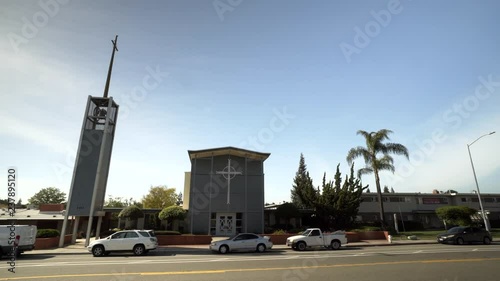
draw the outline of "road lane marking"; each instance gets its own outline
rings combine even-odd
[[[478,251],[477,247],[476,249],[471,250],[473,251]]]
[[[424,251],[422,250],[417,251],[413,252],[414,254],[421,253]]]
[[[121,275],[119,276],[129,276],[136,275],[141,276],[164,275],[175,275],[198,274],[209,274],[232,273],[241,272],[264,271],[272,271],[296,269],[309,269],[351,267],[376,266],[385,265],[412,264],[450,263],[463,263],[470,262],[493,261],[500,261],[500,258],[475,258],[471,259],[463,259],[441,260],[426,260],[406,261],[384,262],[363,263],[349,264],[320,265],[314,266],[299,266],[283,267],[261,268],[249,268],[233,269],[193,271],[183,271],[161,272],[142,272],[120,273],[106,273],[84,274],[51,275],[4,278],[0,278],[0,281],[35,279],[52,279],[61,278],[84,277],[104,277]]]
[[[134,265],[151,263],[162,264],[196,263],[208,263],[219,262],[222,258],[224,262],[244,262],[257,261],[276,260],[277,256],[260,256],[256,257],[250,256],[234,256],[234,257],[209,259],[203,258],[173,259],[143,260],[133,259],[135,260],[111,259],[100,259],[99,263],[92,264],[95,266],[104,266],[115,265],[134,264]],[[289,256],[286,255],[277,257],[280,259],[285,259],[289,260],[298,259],[315,259],[322,260],[334,258],[364,257],[380,255],[415,255],[411,252],[391,251],[385,252],[371,252],[363,253],[347,252],[343,254],[332,253],[319,255],[317,254],[297,255]],[[87,266],[92,260],[87,261],[73,262],[58,262],[48,261],[45,263],[20,263],[15,266],[21,268],[26,267],[47,267],[70,266]],[[470,252],[470,249],[458,248],[454,249],[447,249],[439,251],[423,251],[417,255],[427,254],[464,253]],[[478,248],[478,251],[485,252],[498,252],[498,250],[485,248],[481,249]],[[6,265],[0,265],[0,269],[8,268],[10,266]]]

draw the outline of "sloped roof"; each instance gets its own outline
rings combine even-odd
[[[216,148],[201,150],[188,150],[188,153],[191,160],[199,158],[203,158],[207,157],[225,155],[230,155],[249,158],[252,159],[265,161],[270,155],[270,153],[263,153],[244,149],[228,146],[230,147],[224,147]]]

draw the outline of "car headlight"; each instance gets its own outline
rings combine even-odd
[[[216,246],[216,244],[217,243],[213,242],[209,245],[214,246]]]

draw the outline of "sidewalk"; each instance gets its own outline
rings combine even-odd
[[[23,255],[30,255],[34,254],[41,255],[70,255],[85,254],[90,255],[85,246],[85,239],[78,239],[75,244],[65,246],[64,248],[60,248],[37,250],[27,252]],[[393,240],[391,244],[385,240],[365,240],[365,241],[349,243],[345,247],[352,248],[361,247],[384,246],[412,245],[429,244],[437,244],[436,240]],[[210,253],[209,249],[209,245],[161,245],[153,252],[163,253],[170,253],[174,254],[179,253],[189,253],[187,252],[196,253],[194,252],[203,253]],[[288,250],[291,248],[284,245],[274,245],[272,251],[279,251]]]

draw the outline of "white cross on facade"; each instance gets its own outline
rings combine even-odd
[[[243,172],[238,172],[232,167],[231,166],[231,159],[228,159],[228,166],[227,166],[221,171],[216,171],[216,174],[220,174],[223,175],[224,178],[227,179],[228,192],[227,195],[227,204],[230,204],[230,180],[236,176],[237,175],[241,175],[242,173]]]

